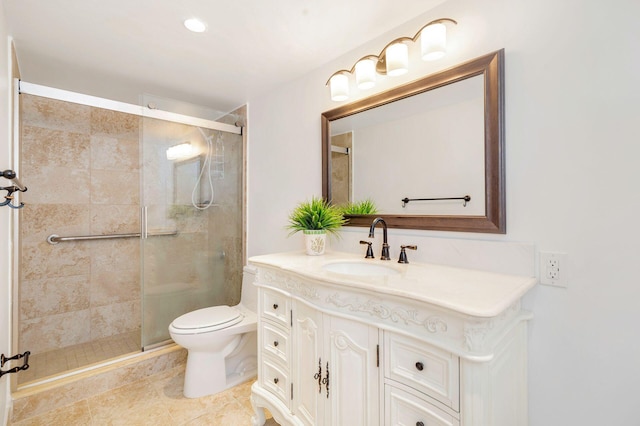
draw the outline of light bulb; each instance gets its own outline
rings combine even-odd
[[[370,58],[366,58],[368,59],[363,59],[356,63],[355,68],[356,82],[359,89],[364,90],[371,88],[375,85],[376,75],[376,62]]]
[[[408,69],[408,46],[401,42],[400,42],[389,45],[385,51],[386,55],[386,60],[387,74],[391,76],[398,76],[407,73]]]
[[[332,76],[329,81],[331,96],[332,101],[343,101],[348,99],[349,93],[349,80],[347,75],[343,73],[339,73]]]
[[[446,28],[444,24],[440,23],[435,23],[424,28],[421,32],[421,47],[422,59],[426,61],[440,59],[446,54]]]

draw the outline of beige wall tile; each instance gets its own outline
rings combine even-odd
[[[60,278],[51,278],[36,280],[26,280],[21,283],[20,294],[20,316],[21,320],[32,319],[57,314],[88,309],[90,305],[89,293],[90,277],[87,275],[79,275]]]
[[[91,278],[90,294],[91,306],[95,307],[128,301],[139,301],[141,297],[141,286],[139,268],[127,270],[118,269],[107,271],[92,273]]]
[[[26,125],[22,127],[21,138],[21,160],[24,164],[35,165],[52,165],[64,167],[71,167],[84,170],[89,169],[90,161],[90,139],[88,134],[71,132],[59,130],[54,130]]]
[[[118,303],[96,307],[91,309],[91,333],[90,338],[91,340],[133,331],[140,329],[141,323],[141,310],[139,301],[127,301],[129,302]]]
[[[140,117],[133,115],[120,112],[97,108],[91,108],[90,113],[90,119],[91,127],[90,133],[93,135],[107,135],[112,137],[139,140]]]
[[[91,272],[94,274],[105,272],[112,272],[122,270],[134,270],[139,268],[140,262],[140,248],[139,250],[140,240],[137,238],[129,239],[99,240],[91,243]]]
[[[95,170],[139,170],[139,150],[138,139],[121,139],[111,136],[91,135],[91,168]]]
[[[91,233],[96,234],[109,234],[132,233],[140,232],[140,207],[134,204],[130,205],[115,204],[113,205],[91,205]]]
[[[52,234],[63,236],[85,235],[90,232],[90,208],[88,204],[29,204],[19,211],[21,216],[20,220],[21,238],[23,242],[40,242],[45,241],[48,236]]]
[[[90,202],[90,172],[86,170],[55,166],[43,166],[23,165],[21,169],[21,178],[28,191],[21,194],[21,200],[27,204],[85,204]]]
[[[90,314],[89,310],[78,311],[61,314],[51,315],[45,317],[22,321],[20,325],[20,351],[30,350],[33,353],[46,351],[85,342],[89,340],[90,319]]]
[[[90,113],[91,107],[83,105],[25,94],[20,94],[20,116],[22,125],[30,125],[50,129],[63,130],[73,132],[89,134],[90,128]]]
[[[94,204],[131,204],[138,205],[140,200],[139,193],[139,173],[136,171],[130,171],[126,170],[115,172],[111,170],[92,170],[91,177],[91,202]]]
[[[38,241],[34,242],[23,242],[21,251],[22,255],[20,261],[20,271],[21,279],[26,280],[32,280],[59,277],[82,275],[88,275],[90,272],[90,254],[86,243],[82,242],[67,242],[56,245],[51,245],[45,241]]]

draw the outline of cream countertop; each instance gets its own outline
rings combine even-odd
[[[277,253],[251,257],[248,261],[255,265],[283,270],[308,278],[338,285],[375,292],[381,295],[394,295],[420,301],[468,315],[485,318],[498,316],[534,286],[537,281],[535,277],[511,275],[425,263],[400,264],[393,260],[364,259],[362,255],[342,252],[328,251],[323,256],[308,256],[303,251],[295,252]],[[323,265],[336,262],[357,262],[377,264],[394,269],[400,273],[395,275],[373,276],[354,275],[331,272],[323,269]]]

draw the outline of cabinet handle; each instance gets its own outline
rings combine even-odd
[[[322,376],[321,359],[319,359],[318,368],[318,372],[314,375],[314,379],[318,381],[319,391],[320,394],[321,392],[322,380]]]
[[[274,341],[273,344],[276,348],[279,344],[278,341]]]
[[[276,385],[279,381],[279,380],[277,377],[273,379],[273,380]]]
[[[327,361],[326,368],[326,376],[323,380],[322,378],[322,383],[326,385],[327,397],[328,399],[329,397],[329,370],[328,363]]]
[[[418,421],[417,423],[416,421],[416,426],[424,426],[424,423],[422,421]]]
[[[424,368],[424,366],[422,362],[416,362],[415,366],[417,370],[422,371]]]
[[[273,308],[274,310],[278,309],[279,305],[276,303],[273,304]]]

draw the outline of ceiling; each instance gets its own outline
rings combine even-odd
[[[301,76],[427,11],[445,0],[179,0],[0,0],[4,5],[9,35],[13,37],[23,80],[70,90],[81,91],[73,83],[82,81],[97,85],[124,84],[138,91],[195,103],[228,112],[251,98]],[[203,33],[191,33],[184,28],[183,20],[195,16],[206,22],[208,29]]]

